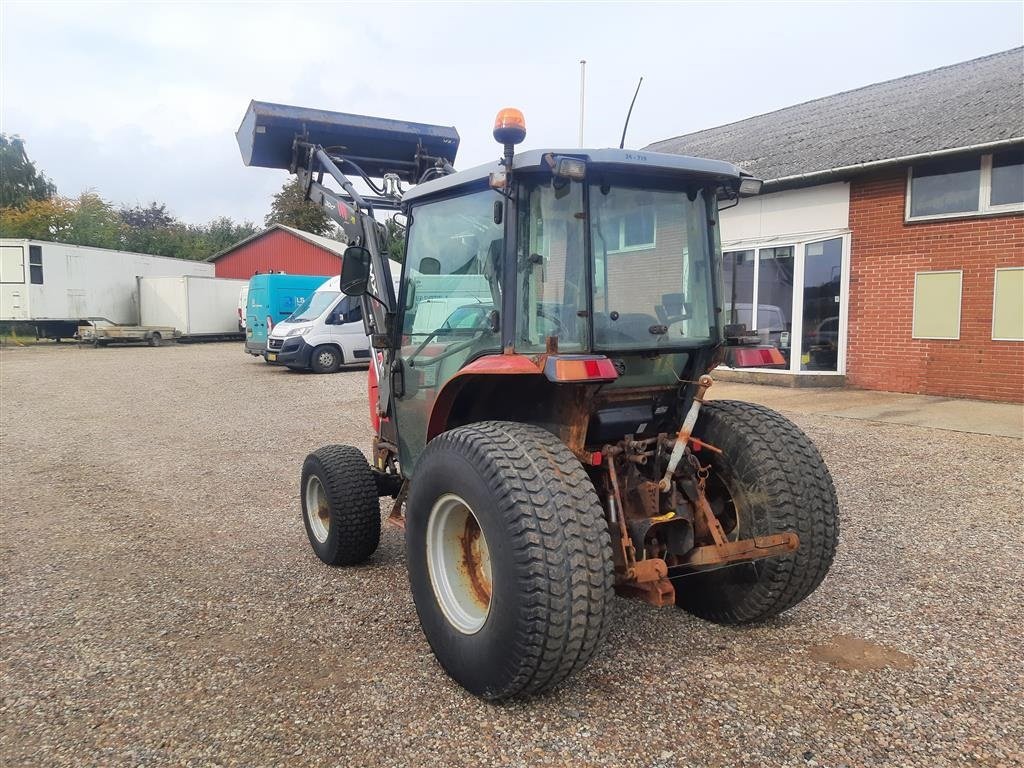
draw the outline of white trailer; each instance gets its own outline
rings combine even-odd
[[[143,277],[138,280],[139,299],[142,326],[165,326],[174,328],[182,338],[193,338],[206,336],[239,336],[237,306],[241,287],[249,285],[247,280],[187,275],[179,277]]]
[[[2,238],[0,242],[0,323],[34,325],[38,337],[71,338],[88,318],[103,318],[117,324],[135,325],[140,322],[138,278],[164,276],[214,276],[214,264],[106,249],[33,240]]]

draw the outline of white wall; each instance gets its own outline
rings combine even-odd
[[[721,236],[723,247],[727,249],[746,244],[763,244],[775,241],[802,239],[797,236],[848,230],[849,224],[849,183],[839,182],[804,188],[777,192],[741,199],[738,205],[721,213]]]

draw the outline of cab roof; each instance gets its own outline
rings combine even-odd
[[[568,156],[584,159],[588,165],[600,169],[637,173],[661,177],[701,177],[718,181],[736,180],[750,175],[730,162],[639,150],[609,149],[575,149],[544,149],[528,150],[513,156],[513,171],[526,171],[549,169],[544,156],[550,154]],[[488,179],[490,173],[502,170],[502,166],[496,161],[434,179],[418,185],[404,194],[403,203],[408,203]]]

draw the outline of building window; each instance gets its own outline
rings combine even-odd
[[[959,339],[961,303],[962,271],[919,272],[915,274],[915,284],[912,329],[912,339],[935,339],[954,340]]]
[[[990,207],[1024,204],[1024,149],[1018,149],[992,154],[991,162]]]
[[[1014,149],[979,156],[943,158],[914,166],[908,171],[908,195],[906,217],[908,221],[912,220],[992,214],[1024,209],[1024,150]]]
[[[756,330],[763,343],[769,344],[778,348],[788,364],[790,360],[791,342],[794,267],[795,263],[793,246],[761,248],[758,252],[759,262],[757,285],[757,303]]]
[[[774,346],[785,362],[785,370],[791,373],[842,374],[845,370],[846,279],[849,235],[837,233],[832,238],[781,246],[774,243],[723,252],[722,326],[744,326],[745,333],[730,328],[726,336],[754,336],[757,344]],[[765,370],[781,370],[781,366],[768,365]]]
[[[1024,341],[1024,267],[995,269],[994,285],[992,335],[993,340],[1006,341]]]
[[[754,276],[754,250],[731,251],[723,254],[724,316],[724,325],[744,325],[748,331],[753,329],[752,315]]]
[[[43,272],[41,246],[35,245],[29,245],[30,284],[43,285]]]

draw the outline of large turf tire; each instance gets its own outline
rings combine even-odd
[[[796,532],[800,539],[799,549],[794,553],[689,576],[676,582],[677,604],[695,615],[717,623],[737,624],[761,621],[791,608],[812,593],[824,579],[833,560],[838,538],[838,506],[834,486],[827,467],[811,440],[788,419],[763,406],[738,401],[709,401],[702,409],[693,434],[724,452],[720,455],[707,450],[698,454],[701,462],[712,466],[707,486],[709,499],[717,513],[732,502],[736,510],[721,516],[730,540],[790,531]]]
[[[342,445],[333,445],[321,448],[307,456],[302,469],[300,492],[304,524],[311,545],[321,561],[334,566],[354,565],[366,561],[378,547],[381,531],[381,518],[376,484],[368,462],[358,448]]]
[[[481,422],[447,431],[430,442],[417,463],[408,504],[406,531],[407,560],[412,593],[423,631],[441,666],[470,693],[492,700],[545,691],[557,685],[586,664],[602,642],[608,628],[613,582],[613,565],[609,534],[593,485],[581,465],[561,441],[537,426],[506,422]],[[471,633],[459,629],[445,615],[432,583],[427,541],[429,521],[444,498],[455,493],[472,510],[490,553],[490,600],[482,625]]]

